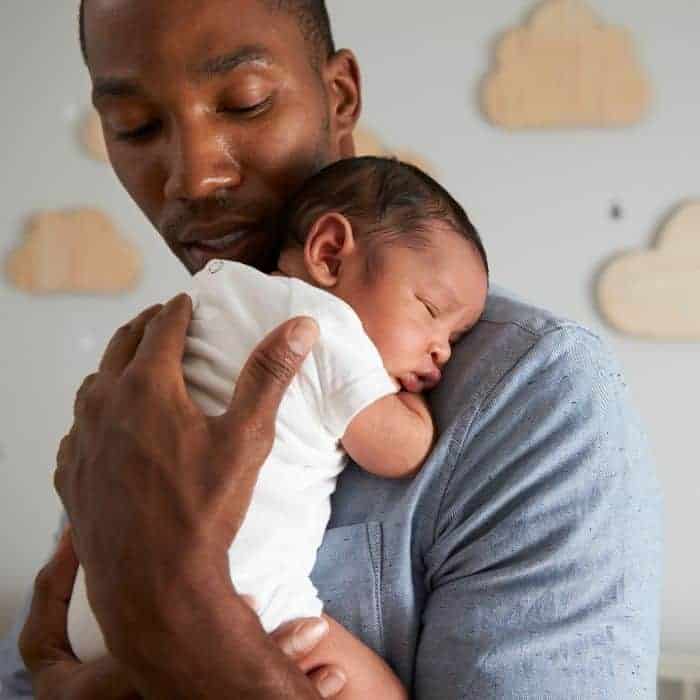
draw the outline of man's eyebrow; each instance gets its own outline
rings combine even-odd
[[[232,52],[207,59],[199,65],[188,67],[188,71],[194,78],[199,79],[203,78],[207,79],[226,74],[232,71],[242,65],[250,63],[264,63],[269,64],[271,61],[270,52],[263,47],[258,45],[249,45]]]
[[[119,78],[104,78],[98,77],[93,81],[92,98],[94,104],[101,98],[106,97],[120,97],[143,96],[144,92],[137,82],[129,79]]]
[[[202,63],[188,68],[188,73],[198,80],[209,79],[226,74],[245,64],[254,63],[264,63],[268,64],[272,62],[269,52],[263,46],[249,45],[229,53],[207,59]],[[122,97],[145,96],[145,92],[136,81],[124,78],[96,77],[93,84],[92,98],[93,103],[104,97]]]

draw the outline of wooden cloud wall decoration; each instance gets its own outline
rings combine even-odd
[[[81,123],[80,134],[81,142],[86,153],[95,160],[105,163],[109,163],[109,158],[106,146],[100,118],[97,112],[91,107],[86,113]]]
[[[22,244],[10,254],[6,262],[7,278],[19,289],[36,294],[59,293],[90,293],[111,294],[125,291],[136,285],[141,269],[140,255],[119,233],[109,217],[96,209],[80,209],[68,211],[48,211],[39,213],[30,218]]]
[[[700,341],[700,200],[682,206],[665,226],[654,248],[623,254],[606,266],[599,279],[597,291],[599,306],[604,317],[612,326],[626,334],[657,340]]]
[[[536,10],[529,23],[506,33],[497,46],[495,67],[485,81],[483,91],[483,104],[486,115],[496,125],[508,129],[582,127],[619,127],[633,124],[643,119],[651,102],[651,86],[636,54],[632,37],[626,29],[605,25],[583,0],[545,0]]]

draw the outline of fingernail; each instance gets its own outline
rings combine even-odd
[[[343,676],[336,672],[332,671],[321,677],[317,688],[322,697],[326,698],[335,695],[344,687],[346,680]]]
[[[305,319],[298,322],[291,331],[289,336],[288,343],[291,350],[298,355],[304,355],[309,351],[316,341],[318,337],[318,326],[313,320]]]
[[[305,623],[295,634],[294,639],[294,644],[299,653],[306,653],[312,650],[328,632],[328,623],[322,618],[317,621]]]

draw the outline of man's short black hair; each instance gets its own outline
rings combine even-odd
[[[283,248],[303,247],[314,223],[325,213],[337,212],[345,216],[353,227],[358,244],[365,247],[367,280],[375,279],[390,245],[403,246],[421,250],[433,245],[431,230],[436,223],[441,223],[471,243],[479,254],[488,276],[489,270],[487,255],[479,234],[461,205],[435,180],[417,167],[391,158],[365,156],[340,160],[326,167],[306,181],[285,205],[279,218],[280,236]]]
[[[276,11],[285,11],[294,16],[303,36],[309,45],[311,62],[313,66],[317,68],[328,58],[335,53],[335,46],[329,17],[324,0],[262,0],[267,7]],[[87,66],[87,51],[85,31],[84,12],[85,0],[80,0],[79,13],[79,33],[81,50],[84,61]]]

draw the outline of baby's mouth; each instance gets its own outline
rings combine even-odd
[[[420,393],[424,391],[433,389],[441,380],[442,374],[439,369],[435,368],[426,374],[422,373],[410,372],[398,378],[404,390],[413,393]]]
[[[424,387],[423,383],[419,377],[415,373],[411,372],[401,377],[399,380],[404,390],[411,393],[421,393]]]

